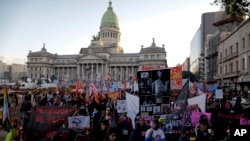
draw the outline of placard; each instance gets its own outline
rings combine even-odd
[[[120,113],[127,112],[127,104],[126,100],[117,100],[117,113]]]
[[[222,89],[216,89],[215,95],[216,99],[223,99],[223,93]]]

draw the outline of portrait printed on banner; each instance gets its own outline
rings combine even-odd
[[[148,88],[140,88],[139,90],[139,94],[142,95],[152,95],[152,88],[150,87],[146,87]]]
[[[145,106],[141,106],[140,108],[140,112],[145,112],[146,111],[146,107]]]
[[[152,94],[156,96],[157,97],[167,96],[168,93],[169,95],[170,89],[170,69],[163,69],[161,70],[153,70],[152,73]]]
[[[161,107],[159,106],[153,106],[153,113],[154,115],[158,115],[161,114]]]
[[[143,95],[144,96],[140,96],[139,102],[140,100],[140,106],[150,106],[155,105],[155,97],[151,95],[149,96],[145,95],[147,96]]]
[[[171,107],[170,106],[172,105],[168,104],[162,104],[161,107],[161,114],[171,114]]]

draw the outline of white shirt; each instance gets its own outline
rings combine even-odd
[[[155,130],[151,128],[147,130],[146,133],[145,137],[145,141],[166,141],[165,135],[162,129],[158,128],[159,129]],[[153,131],[153,133],[151,137],[150,138],[150,133],[152,129]]]

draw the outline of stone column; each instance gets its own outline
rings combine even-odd
[[[93,63],[91,63],[91,80],[93,80]]]
[[[106,61],[105,66],[105,71],[104,74],[106,80],[107,78],[107,76],[109,72],[108,71],[108,63]]]
[[[117,70],[118,72],[117,68],[118,69],[116,65],[115,67],[115,80],[117,80]]]
[[[131,67],[132,78],[134,74],[133,65]]]
[[[58,75],[57,79],[60,80],[59,77],[60,77],[59,72],[60,74],[59,67],[57,67],[58,69]]]
[[[128,68],[130,67],[127,66],[126,70],[127,74],[126,72],[127,75],[125,79],[127,80],[129,77],[129,69]]]
[[[121,65],[120,67],[120,80],[124,79],[123,78],[122,75],[123,77],[122,73],[123,75],[123,70]]]
[[[80,77],[80,64],[78,64],[77,67],[77,73],[76,71],[77,77]]]
[[[99,63],[97,63],[96,66],[96,74],[99,74],[99,69],[98,66],[99,68]]]
[[[104,78],[104,72],[103,68],[104,64],[102,62],[101,66],[102,64],[101,68],[102,66],[101,73],[103,76]]]

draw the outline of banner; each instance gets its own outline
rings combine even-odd
[[[211,126],[211,113],[201,112],[192,112],[191,119],[192,126],[195,127],[199,122],[201,114],[202,115],[206,115],[209,123]]]
[[[72,117],[68,117],[68,127],[72,129],[72,128],[75,129],[81,129],[90,127],[90,116],[74,116]]]
[[[119,91],[115,91],[117,92],[110,92],[108,93],[108,97],[112,99],[113,101],[116,100],[117,100],[117,99],[120,95]]]
[[[189,112],[186,112],[182,113],[178,113],[168,114],[162,115],[160,116],[162,120],[161,129],[166,133],[181,133],[183,127],[190,127],[191,125],[191,121]],[[187,121],[182,121],[185,120]]]
[[[139,111],[139,97],[137,96],[132,95],[126,92],[127,109],[127,115],[130,117],[132,118],[130,119],[135,119],[136,116]],[[135,124],[134,120],[132,120],[133,126],[134,128],[135,126]]]
[[[168,103],[164,103],[163,100],[167,98],[164,98],[170,96],[170,69],[159,69],[161,70],[157,70],[139,71],[137,73],[137,77],[139,90],[140,104],[140,111],[147,115],[160,115],[161,113],[161,104],[170,104]]]
[[[200,108],[202,112],[205,112],[206,108],[206,94],[202,94],[204,95],[195,96],[197,97],[188,98],[188,105],[192,105],[197,104],[199,108]]]
[[[249,119],[241,118],[240,119],[240,125],[250,125],[250,120]]]
[[[117,113],[120,113],[127,112],[127,104],[126,100],[117,100]]]
[[[188,102],[187,102],[189,94],[189,81],[187,81],[183,87],[180,93],[177,97],[174,103],[174,110],[180,112],[185,112],[187,108]]]
[[[70,108],[52,107],[34,107],[32,110],[30,119],[27,130],[28,134],[27,139],[29,141],[39,140],[40,141],[50,141],[53,135],[52,133],[60,129],[63,123],[67,123],[67,118],[72,115],[77,110],[74,108]]]
[[[178,89],[178,90],[182,89],[182,66],[175,66],[177,67],[172,67],[170,70],[170,76],[171,82],[170,86],[172,90],[174,89]]]
[[[139,118],[143,118],[145,122],[146,125],[151,127],[152,125],[152,120],[155,118],[152,116],[140,116],[136,117],[137,121]]]

